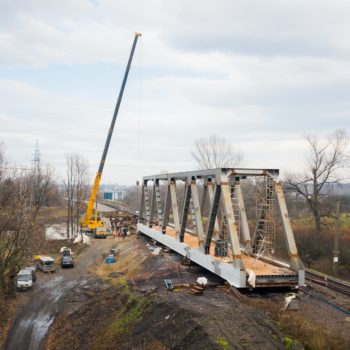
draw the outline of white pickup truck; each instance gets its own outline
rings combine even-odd
[[[19,271],[15,279],[16,289],[17,290],[28,290],[28,289],[32,290],[33,288],[33,278],[32,271],[23,269]]]

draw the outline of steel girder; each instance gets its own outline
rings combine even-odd
[[[209,169],[193,171],[174,173],[168,173],[148,176],[144,176],[143,179],[145,181],[151,180],[153,181],[157,179],[170,181],[172,179],[180,180],[203,179],[215,179],[216,183],[220,183],[222,178],[222,177],[226,178],[230,176],[245,177],[254,176],[272,176],[274,177],[279,175],[279,169],[262,169],[228,168],[217,168],[215,169]]]

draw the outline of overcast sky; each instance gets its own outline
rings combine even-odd
[[[30,165],[37,138],[43,162],[55,166],[57,176],[63,178],[65,170],[64,153],[77,152],[89,161],[91,176],[96,172],[128,59],[135,31],[144,33],[138,43],[103,175],[102,183],[132,184],[143,176],[166,171],[184,171],[196,169],[189,151],[196,139],[214,134],[227,139],[244,153],[243,167],[260,168],[279,168],[282,172],[299,170],[304,166],[305,135],[314,134],[324,138],[337,128],[350,129],[350,0],[309,0],[162,1],[72,0],[0,0],[0,142],[5,142],[8,159],[19,165]]]

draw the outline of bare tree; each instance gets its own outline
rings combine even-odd
[[[39,168],[34,168],[32,172],[29,174],[28,179],[31,183],[33,206],[35,209],[37,214],[42,207],[48,205],[49,197],[50,193],[57,187],[56,183],[54,179],[54,172],[53,168],[49,165],[45,169]]]
[[[68,154],[65,155],[66,159],[67,175],[65,182],[64,180],[66,198],[67,200],[67,239],[69,240],[74,228],[73,211],[74,213],[74,190],[75,182],[74,159],[74,155]]]
[[[38,218],[38,207],[33,196],[37,184],[33,179],[32,173],[27,172],[28,169],[24,170],[19,169],[13,166],[8,166],[5,157],[4,145],[0,145],[0,150],[0,292],[7,294],[11,291],[12,282],[11,281],[21,265],[44,241],[44,234],[43,223],[40,224]],[[41,193],[45,198],[45,192]]]
[[[339,169],[344,167],[347,163],[349,159],[346,152],[349,138],[345,130],[338,129],[330,135],[327,140],[323,142],[316,136],[307,136],[306,139],[308,146],[308,150],[307,165],[304,173],[300,174],[288,174],[286,181],[286,188],[295,192],[305,199],[313,215],[315,223],[315,228],[318,233],[321,231],[321,218],[327,211],[322,202],[322,194],[327,184],[340,181]]]
[[[3,178],[3,177],[5,169],[6,163],[4,153],[5,155],[5,147],[4,143],[0,143],[0,182]]]
[[[215,135],[211,135],[210,137],[206,138],[201,138],[195,141],[194,147],[191,151],[192,156],[197,163],[199,168],[202,169],[222,168],[229,167],[237,167],[241,162],[243,158],[242,154],[239,150],[235,150],[232,145],[226,140]]]
[[[88,183],[89,183],[88,164],[83,158],[79,156],[75,158],[76,181],[75,192],[75,220],[77,229],[80,225],[80,217],[85,207],[85,200],[86,200],[89,188]]]
[[[67,176],[64,182],[67,201],[67,239],[69,240],[74,233],[78,231],[80,221],[80,217],[82,213],[88,189],[88,165],[85,159],[78,154],[74,153],[66,155]]]

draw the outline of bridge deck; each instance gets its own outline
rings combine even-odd
[[[210,254],[204,254],[199,248],[197,236],[187,233],[185,235],[183,244],[177,240],[175,230],[171,227],[167,227],[165,235],[161,232],[160,227],[154,226],[151,228],[139,222],[138,230],[144,234],[154,239],[212,272],[218,275],[227,281],[232,285],[238,288],[245,288],[249,287],[248,282],[249,269],[255,273],[255,287],[280,287],[282,286],[295,287],[299,285],[303,285],[303,279],[300,280],[298,272],[293,271],[280,265],[261,261],[242,253],[242,258],[245,264],[245,268],[241,269],[234,261],[224,257],[216,257],[214,254],[216,243],[212,242],[210,248]]]
[[[244,261],[246,268],[252,270],[257,276],[262,275],[295,275],[294,272],[286,268],[275,266],[266,262],[261,261],[242,253],[242,257]],[[195,249],[199,248],[198,240],[196,236],[185,232],[184,243]],[[228,258],[215,256],[215,243],[216,242],[212,241],[210,247],[210,256],[219,261],[221,261],[232,264],[233,260]],[[166,229],[166,235],[176,239],[176,233],[174,228],[168,226]],[[154,226],[152,227],[156,230],[160,230],[160,227]]]

